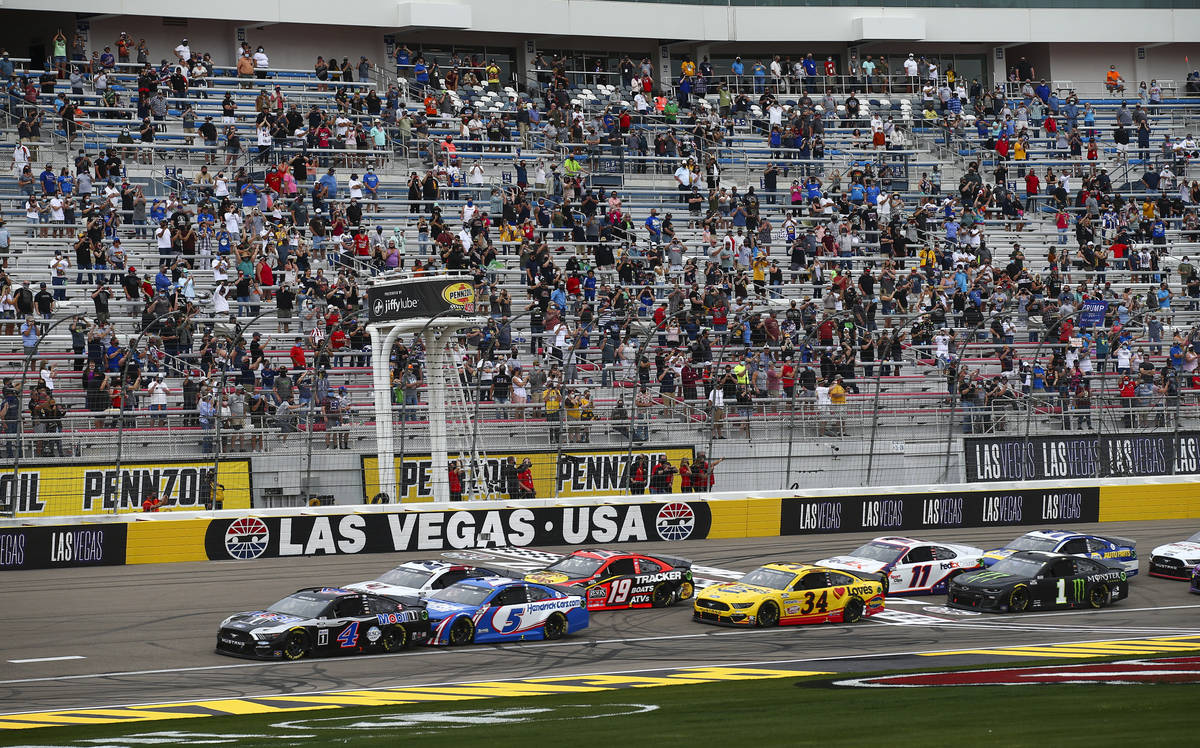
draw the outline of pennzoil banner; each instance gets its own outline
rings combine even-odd
[[[674,445],[655,449],[637,448],[631,454],[626,450],[568,450],[559,455],[555,450],[508,451],[487,454],[482,470],[496,493],[503,497],[507,491],[501,479],[501,466],[511,455],[518,465],[526,458],[530,459],[536,498],[555,498],[555,480],[557,471],[557,497],[585,497],[623,494],[625,486],[625,471],[630,457],[647,456],[647,466],[653,466],[662,455],[676,468],[684,458],[691,462],[695,455],[695,447]],[[429,453],[405,455],[402,468],[400,456],[395,457],[396,482],[404,488],[399,492],[402,502],[425,502],[433,499],[433,467]],[[364,500],[368,501],[380,492],[377,469],[378,458],[365,455],[362,459]],[[678,490],[681,482],[676,474],[671,489]],[[397,491],[384,490],[393,498]],[[555,460],[561,456],[556,472]]]
[[[209,484],[215,471],[213,461],[158,461],[123,465],[119,471],[110,463],[52,465],[33,463],[21,466],[16,475],[11,469],[0,473],[0,506],[16,500],[16,517],[78,516],[140,511],[142,503],[151,491],[156,491],[163,504],[159,511],[204,509],[209,497]],[[246,459],[222,459],[218,475],[218,483],[224,487],[224,509],[250,509],[251,483],[250,461]]]

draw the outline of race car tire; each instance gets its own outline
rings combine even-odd
[[[851,597],[846,603],[843,609],[843,623],[856,623],[862,619],[865,611],[865,603],[860,597]]]
[[[758,626],[764,628],[778,626],[780,616],[778,607],[773,603],[767,602],[760,605],[756,622]]]
[[[692,582],[684,581],[679,584],[676,593],[676,601],[679,601],[691,599],[694,594],[694,586]]]
[[[1027,586],[1023,585],[1017,585],[1010,593],[1008,607],[1009,611],[1015,613],[1021,613],[1028,609],[1030,602],[1030,594]]]
[[[1094,585],[1088,593],[1088,602],[1091,607],[1097,609],[1103,608],[1109,604],[1111,600],[1112,593],[1109,587],[1105,584],[1101,582]]]
[[[452,623],[448,635],[448,643],[452,646],[467,644],[474,642],[475,630],[474,624],[468,617],[460,617]]]
[[[553,613],[546,621],[544,625],[544,638],[547,640],[556,640],[562,638],[565,634],[567,630],[567,622],[565,617],[560,613]]]
[[[675,602],[675,592],[669,588],[668,584],[658,584],[652,592],[651,599],[652,606],[656,608],[668,607]]]
[[[885,571],[881,573],[880,582],[882,586],[882,593],[884,596],[888,595],[890,588],[890,576],[889,572]]]
[[[380,644],[381,648],[387,652],[395,652],[404,649],[408,644],[408,631],[402,626],[392,626],[384,629]]]
[[[311,650],[311,646],[309,637],[304,631],[294,631],[288,635],[282,650],[284,658],[291,660],[299,660],[309,655]]]

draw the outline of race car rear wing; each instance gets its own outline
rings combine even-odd
[[[694,563],[691,560],[654,553],[655,554],[650,554],[652,557],[664,562],[677,569],[690,569]]]
[[[1136,550],[1136,542],[1135,540],[1118,536],[1111,536],[1097,535],[1098,538],[1114,544],[1127,546]]]

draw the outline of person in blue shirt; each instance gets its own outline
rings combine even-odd
[[[657,209],[652,208],[650,214],[644,224],[649,236],[649,239],[652,244],[659,244],[661,241],[661,233],[662,221],[657,214]]]
[[[75,178],[69,174],[67,169],[64,168],[57,179],[58,188],[64,197],[73,195],[75,187]]]
[[[1162,245],[1166,243],[1166,223],[1160,218],[1155,220],[1152,226],[1152,235],[1153,243],[1157,245]]]
[[[404,45],[399,45],[396,50],[396,62],[398,67],[401,68],[408,66],[410,63],[410,50]]]
[[[52,169],[52,165],[47,163],[44,170],[39,176],[40,180],[45,196],[53,196],[57,191],[58,185],[57,178]]]
[[[152,204],[150,211],[150,216],[154,224],[159,224],[166,219],[166,213],[164,204],[161,200],[155,199]]]
[[[860,206],[863,202],[865,197],[865,191],[863,185],[856,182],[850,185],[850,201]]]
[[[168,292],[172,284],[171,279],[167,273],[165,265],[161,265],[155,277],[154,285],[157,293],[161,294]]]
[[[960,227],[959,222],[952,218],[944,223],[945,234],[945,238],[948,243],[952,245],[957,245]]]
[[[816,177],[810,177],[806,186],[806,196],[810,201],[818,199],[821,197],[821,189],[819,181]]]
[[[759,95],[765,91],[766,67],[761,61],[756,61],[752,69],[754,78],[754,92]]]
[[[414,78],[418,85],[419,89],[422,89],[429,84],[429,73],[427,68],[422,59],[418,59],[413,66],[413,72]]]
[[[379,179],[372,166],[368,166],[362,180],[366,193],[365,197],[372,202],[367,206],[377,212],[381,209],[376,202],[378,199],[378,191]]]
[[[873,182],[866,187],[866,198],[868,206],[874,206],[880,193],[880,188]]]
[[[731,73],[734,77],[734,91],[740,90],[741,83],[745,72],[743,64],[740,57],[736,57],[730,67]]]
[[[1045,80],[1041,80],[1038,86],[1035,87],[1034,92],[1038,99],[1044,104],[1048,103],[1050,93],[1050,89]]]
[[[243,208],[247,210],[257,208],[259,201],[259,190],[253,182],[248,182],[241,188],[241,198]]]
[[[585,301],[590,303],[595,301],[597,284],[596,278],[593,270],[588,270],[587,274],[582,283],[583,293]]]
[[[327,200],[335,200],[337,196],[337,181],[334,168],[330,167],[327,172],[318,179],[318,182],[326,187],[327,192],[325,196]]]

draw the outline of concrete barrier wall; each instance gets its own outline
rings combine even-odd
[[[1161,478],[894,487],[861,492],[833,489],[755,493],[725,493],[436,504],[331,506],[296,509],[234,510],[6,520],[0,522],[0,570],[217,560],[249,561],[271,557],[452,550],[506,546],[603,545],[627,543],[860,532],[920,534],[924,530],[960,527],[1063,527],[1100,521],[1158,520],[1200,517],[1200,492],[1193,478]]]

